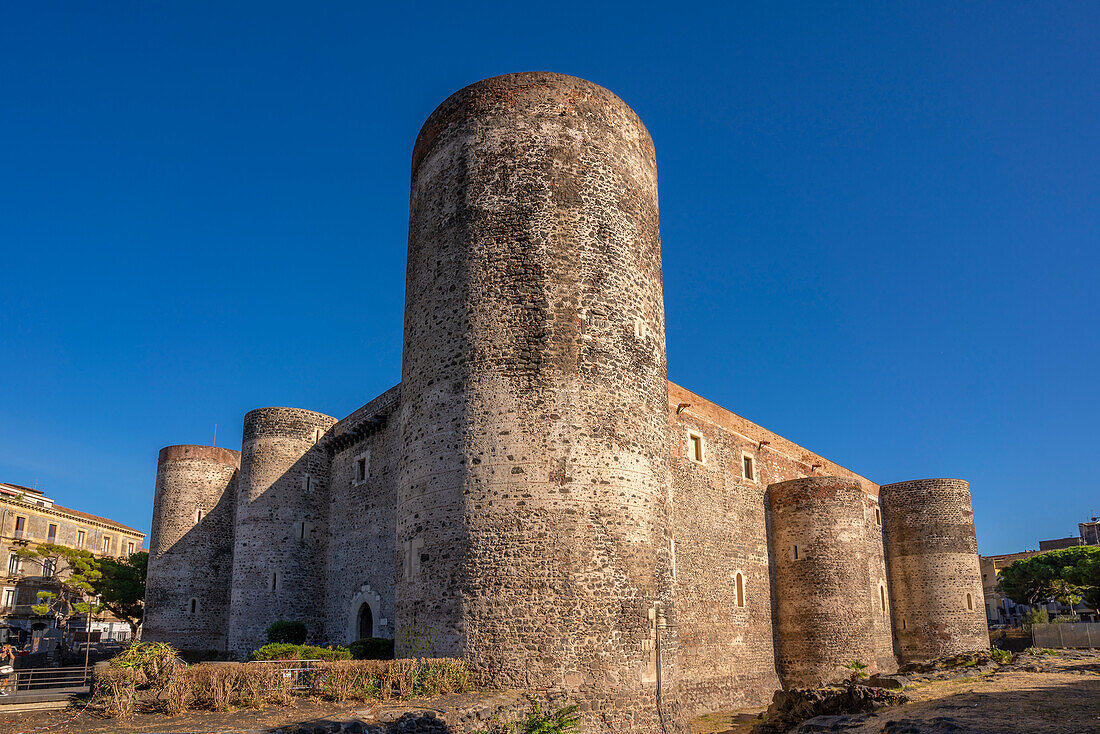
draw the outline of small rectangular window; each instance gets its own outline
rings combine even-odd
[[[356,460],[356,481],[363,481],[366,479],[367,469],[367,461],[366,457],[361,457]]]
[[[705,459],[704,448],[704,439],[700,434],[694,433],[688,433],[688,455],[690,460],[696,463],[704,463]]]
[[[3,601],[3,608],[10,610],[15,607],[16,599],[16,588],[4,588]]]
[[[192,597],[189,601],[189,611],[193,616],[197,611],[197,599]]]
[[[86,532],[83,530],[78,530],[76,534],[76,548],[82,548],[85,546]]]
[[[875,510],[875,520],[877,525],[881,525],[881,512],[880,508],[876,507]]]
[[[754,464],[753,457],[747,455],[743,455],[743,478],[749,481],[755,481]]]
[[[793,555],[796,560],[799,558],[798,546],[794,544],[793,549]]]
[[[135,548],[135,543],[131,542],[127,542],[127,554],[129,555],[133,555]]]
[[[200,523],[204,515],[203,511],[200,509],[196,509],[195,514],[195,522],[196,524]]]
[[[270,591],[273,592],[277,591],[278,587],[278,572],[272,572],[270,582]]]
[[[9,555],[8,574],[11,575],[17,575],[19,571],[19,559],[18,554],[12,553]]]
[[[303,478],[303,491],[307,492],[311,492],[315,485],[314,486],[313,478],[311,474],[306,474]]]
[[[55,524],[48,524],[48,541],[52,542],[56,540],[58,526]]]
[[[111,547],[111,539],[107,536],[103,536],[102,541],[102,553],[109,554]]]

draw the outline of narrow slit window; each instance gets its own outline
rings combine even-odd
[[[694,433],[689,433],[688,438],[688,449],[689,459],[696,463],[704,463],[704,439],[700,434]]]
[[[196,509],[195,514],[195,523],[198,524],[202,519],[204,515],[203,511],[200,509]]]
[[[906,630],[907,628],[906,621],[904,617],[902,619],[902,626],[903,630]]]
[[[880,508],[876,507],[875,510],[875,520],[877,525],[881,525],[881,512]]]
[[[189,601],[189,613],[193,615],[197,613],[197,599],[192,597]]]
[[[743,478],[749,481],[755,481],[755,470],[753,457],[748,455],[743,455]]]
[[[793,549],[794,555],[794,559],[796,560],[799,558],[798,547],[797,545],[794,545]]]
[[[367,468],[367,459],[364,457],[359,457],[356,462],[356,480],[360,482],[366,480]]]
[[[306,474],[303,478],[303,490],[306,492],[311,492],[314,486],[313,479],[311,474]]]
[[[270,582],[270,591],[275,592],[278,588],[278,572],[272,572]]]
[[[880,610],[884,613],[886,608],[885,599],[885,594],[884,587],[880,586]]]
[[[736,603],[738,607],[744,607],[744,594],[743,575],[739,572],[735,576],[736,586]]]
[[[971,611],[973,610],[973,606],[972,595],[969,593],[966,594],[967,609]]]

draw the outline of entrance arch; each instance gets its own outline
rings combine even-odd
[[[360,607],[358,614],[358,638],[362,639],[370,637],[374,637],[374,616],[371,607],[368,603],[363,602]]]
[[[368,584],[363,584],[352,597],[347,608],[347,617],[345,638],[348,644],[364,637],[388,637],[392,636],[389,625],[389,621],[385,616],[381,595]],[[364,619],[366,613],[370,615],[368,619]],[[392,599],[387,603],[392,605]]]

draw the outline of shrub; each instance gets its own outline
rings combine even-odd
[[[177,666],[177,651],[166,643],[134,641],[108,662],[109,667],[114,669],[129,670],[133,672],[133,679],[136,686],[147,687],[160,691],[167,685]]]
[[[269,643],[287,643],[300,645],[304,643],[306,638],[307,632],[306,626],[302,621],[279,620],[270,625],[266,630],[266,635]]]
[[[1036,624],[1045,624],[1049,623],[1049,616],[1046,608],[1040,608],[1029,611],[1024,617],[1022,623],[1024,630],[1030,632]]]
[[[249,659],[256,661],[287,660],[322,660],[326,661],[347,660],[351,659],[351,652],[345,647],[340,646],[329,648],[310,645],[300,645],[285,643],[270,643],[254,651]]]
[[[559,709],[552,713],[543,714],[538,699],[530,698],[530,711],[526,717],[518,721],[501,724],[494,724],[489,729],[475,730],[470,734],[569,734],[580,731],[580,725],[577,705],[570,705]]]
[[[361,639],[351,643],[348,647],[354,660],[394,660],[394,640],[390,639],[370,637]]]
[[[997,663],[1003,665],[1011,663],[1012,659],[1012,655],[1011,652],[993,646],[990,651],[992,659]]]
[[[868,665],[856,660],[851,660],[845,667],[852,671],[849,676],[849,680],[854,682],[867,677],[866,668],[867,670]]]
[[[102,707],[104,715],[113,718],[129,717],[133,713],[139,676],[140,672],[129,668],[113,667],[109,666],[96,674],[95,683],[95,701]]]

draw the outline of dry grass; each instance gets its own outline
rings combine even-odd
[[[234,707],[253,708],[290,705],[297,695],[311,695],[334,701],[360,701],[397,699],[467,691],[471,689],[469,670],[463,661],[448,659],[404,659],[387,661],[368,660],[316,663],[310,671],[291,671],[285,663],[207,663],[190,666],[177,665],[161,686],[146,685],[146,678],[140,671],[109,668],[97,678],[96,690],[102,713],[112,717],[126,717],[133,713],[138,689],[144,687],[155,696],[164,713],[175,715],[190,710],[202,709],[220,712],[231,711]]]

